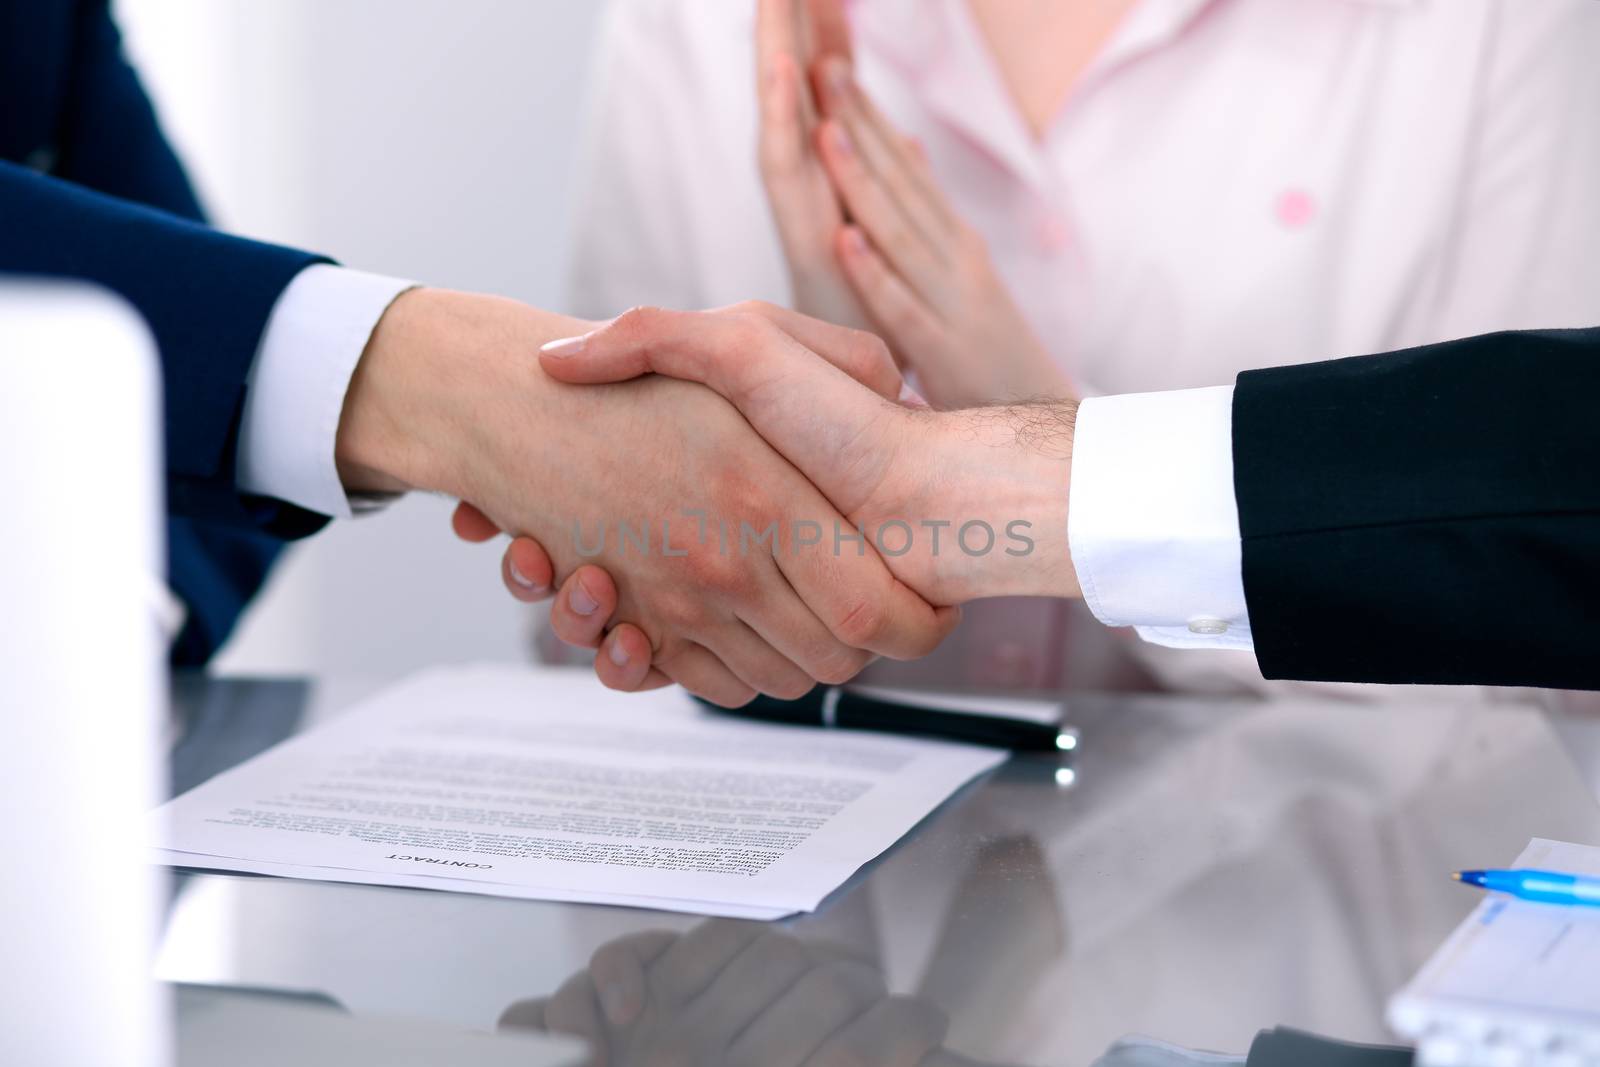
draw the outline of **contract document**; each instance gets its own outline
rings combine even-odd
[[[680,689],[619,695],[590,678],[550,670],[480,667],[427,672],[196,787],[155,812],[158,861],[174,866],[461,891],[537,899],[605,903],[732,917],[770,919],[814,909],[861,866],[888,848],[965,783],[1000,764],[1007,754],[995,749],[875,734],[745,722],[699,709]]]

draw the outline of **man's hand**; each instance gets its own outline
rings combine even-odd
[[[874,552],[838,556],[793,550],[791,533],[799,522],[831,530],[841,517],[813,486],[764,442],[728,403],[691,384],[656,379],[605,390],[573,387],[550,379],[530,356],[550,337],[586,326],[501,299],[418,289],[399,298],[381,320],[352,381],[338,435],[339,468],[349,489],[431,488],[471,502],[488,524],[537,538],[549,552],[549,581],[574,575],[587,557],[619,579],[616,612],[638,627],[631,650],[672,680],[718,703],[737,706],[758,692],[797,697],[816,680],[841,681],[856,673],[873,652],[903,658],[926,654],[955,622],[952,612],[934,610],[896,580]],[[742,522],[755,532],[776,526],[773,540],[741,544]],[[570,606],[586,606],[574,587],[563,594]]]
[[[982,597],[1009,595],[1080,596],[1068,548],[1067,512],[1075,400],[938,413],[917,402],[895,403],[903,389],[880,340],[761,304],[745,304],[715,312],[685,313],[641,308],[592,333],[547,345],[542,358],[551,375],[572,382],[612,382],[652,372],[700,381],[732,400],[755,428],[818,486],[850,520],[842,543],[812,546],[812,550],[849,552],[857,528],[902,581],[933,603],[956,604]],[[645,643],[622,612],[615,627],[575,617],[562,608],[575,582],[568,581],[552,614],[558,636],[580,647],[598,647],[597,672],[606,685],[620,689],[648,688],[647,669],[636,663],[629,674],[608,667],[611,648],[636,648]],[[525,572],[537,568],[540,545],[520,537],[507,553],[523,556]],[[605,573],[586,574],[583,584],[613,590]]]
[[[587,969],[573,976],[549,999],[517,1002],[501,1016],[501,1026],[546,1030],[579,1036],[591,1044],[590,1067],[625,1067],[632,1064],[759,1064],[774,1067],[845,1063],[892,1067],[954,1062],[939,1055],[946,1025],[943,1013],[929,1001],[888,994],[879,970],[838,948],[804,942],[759,923],[712,920],[682,935],[650,931],[624,937],[599,948]]]
[[[934,604],[958,604],[975,598],[1008,595],[1078,596],[1079,592],[1067,547],[1067,504],[1075,401],[1003,406],[940,413],[894,403],[839,368],[852,360],[817,353],[839,335],[813,330],[806,344],[759,306],[742,305],[720,311],[691,313],[638,308],[590,334],[546,344],[541,361],[550,375],[572,383],[618,382],[651,373],[701,382],[731,401],[757,431],[813,482],[880,552],[897,577]]]

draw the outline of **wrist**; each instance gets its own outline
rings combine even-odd
[[[505,299],[427,288],[405,292],[390,305],[372,333],[347,390],[336,440],[336,464],[345,489],[354,492],[394,492],[420,488],[472,500],[472,439],[483,415],[513,390],[538,390],[550,385],[537,364],[538,347],[546,341],[589,329],[586,323],[545,312]]]
[[[921,450],[927,488],[922,509],[936,520],[949,523],[944,541],[930,558],[931,580],[943,603],[1001,596],[1080,596],[1068,541],[1068,513],[1075,400],[1044,403],[1001,406],[924,415],[930,446]]]

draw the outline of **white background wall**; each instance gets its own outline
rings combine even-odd
[[[217,223],[231,230],[325,252],[352,266],[446,286],[496,292],[544,306],[559,306],[566,231],[564,221],[592,38],[603,4],[592,0],[119,0],[116,6],[132,54]],[[412,497],[379,517],[339,524],[294,547],[218,662],[227,671],[402,673],[422,664],[483,658],[516,659],[526,654],[527,615],[499,587],[498,546],[464,546],[448,532],[449,500]]]

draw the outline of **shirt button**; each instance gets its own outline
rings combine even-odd
[[[1276,205],[1276,212],[1279,222],[1285,227],[1291,229],[1300,229],[1310,224],[1315,217],[1317,210],[1316,202],[1311,193],[1301,188],[1285,189],[1280,195]]]
[[[1229,628],[1228,622],[1214,618],[1197,618],[1190,621],[1187,628],[1193,634],[1205,636],[1213,636],[1225,634]]]

